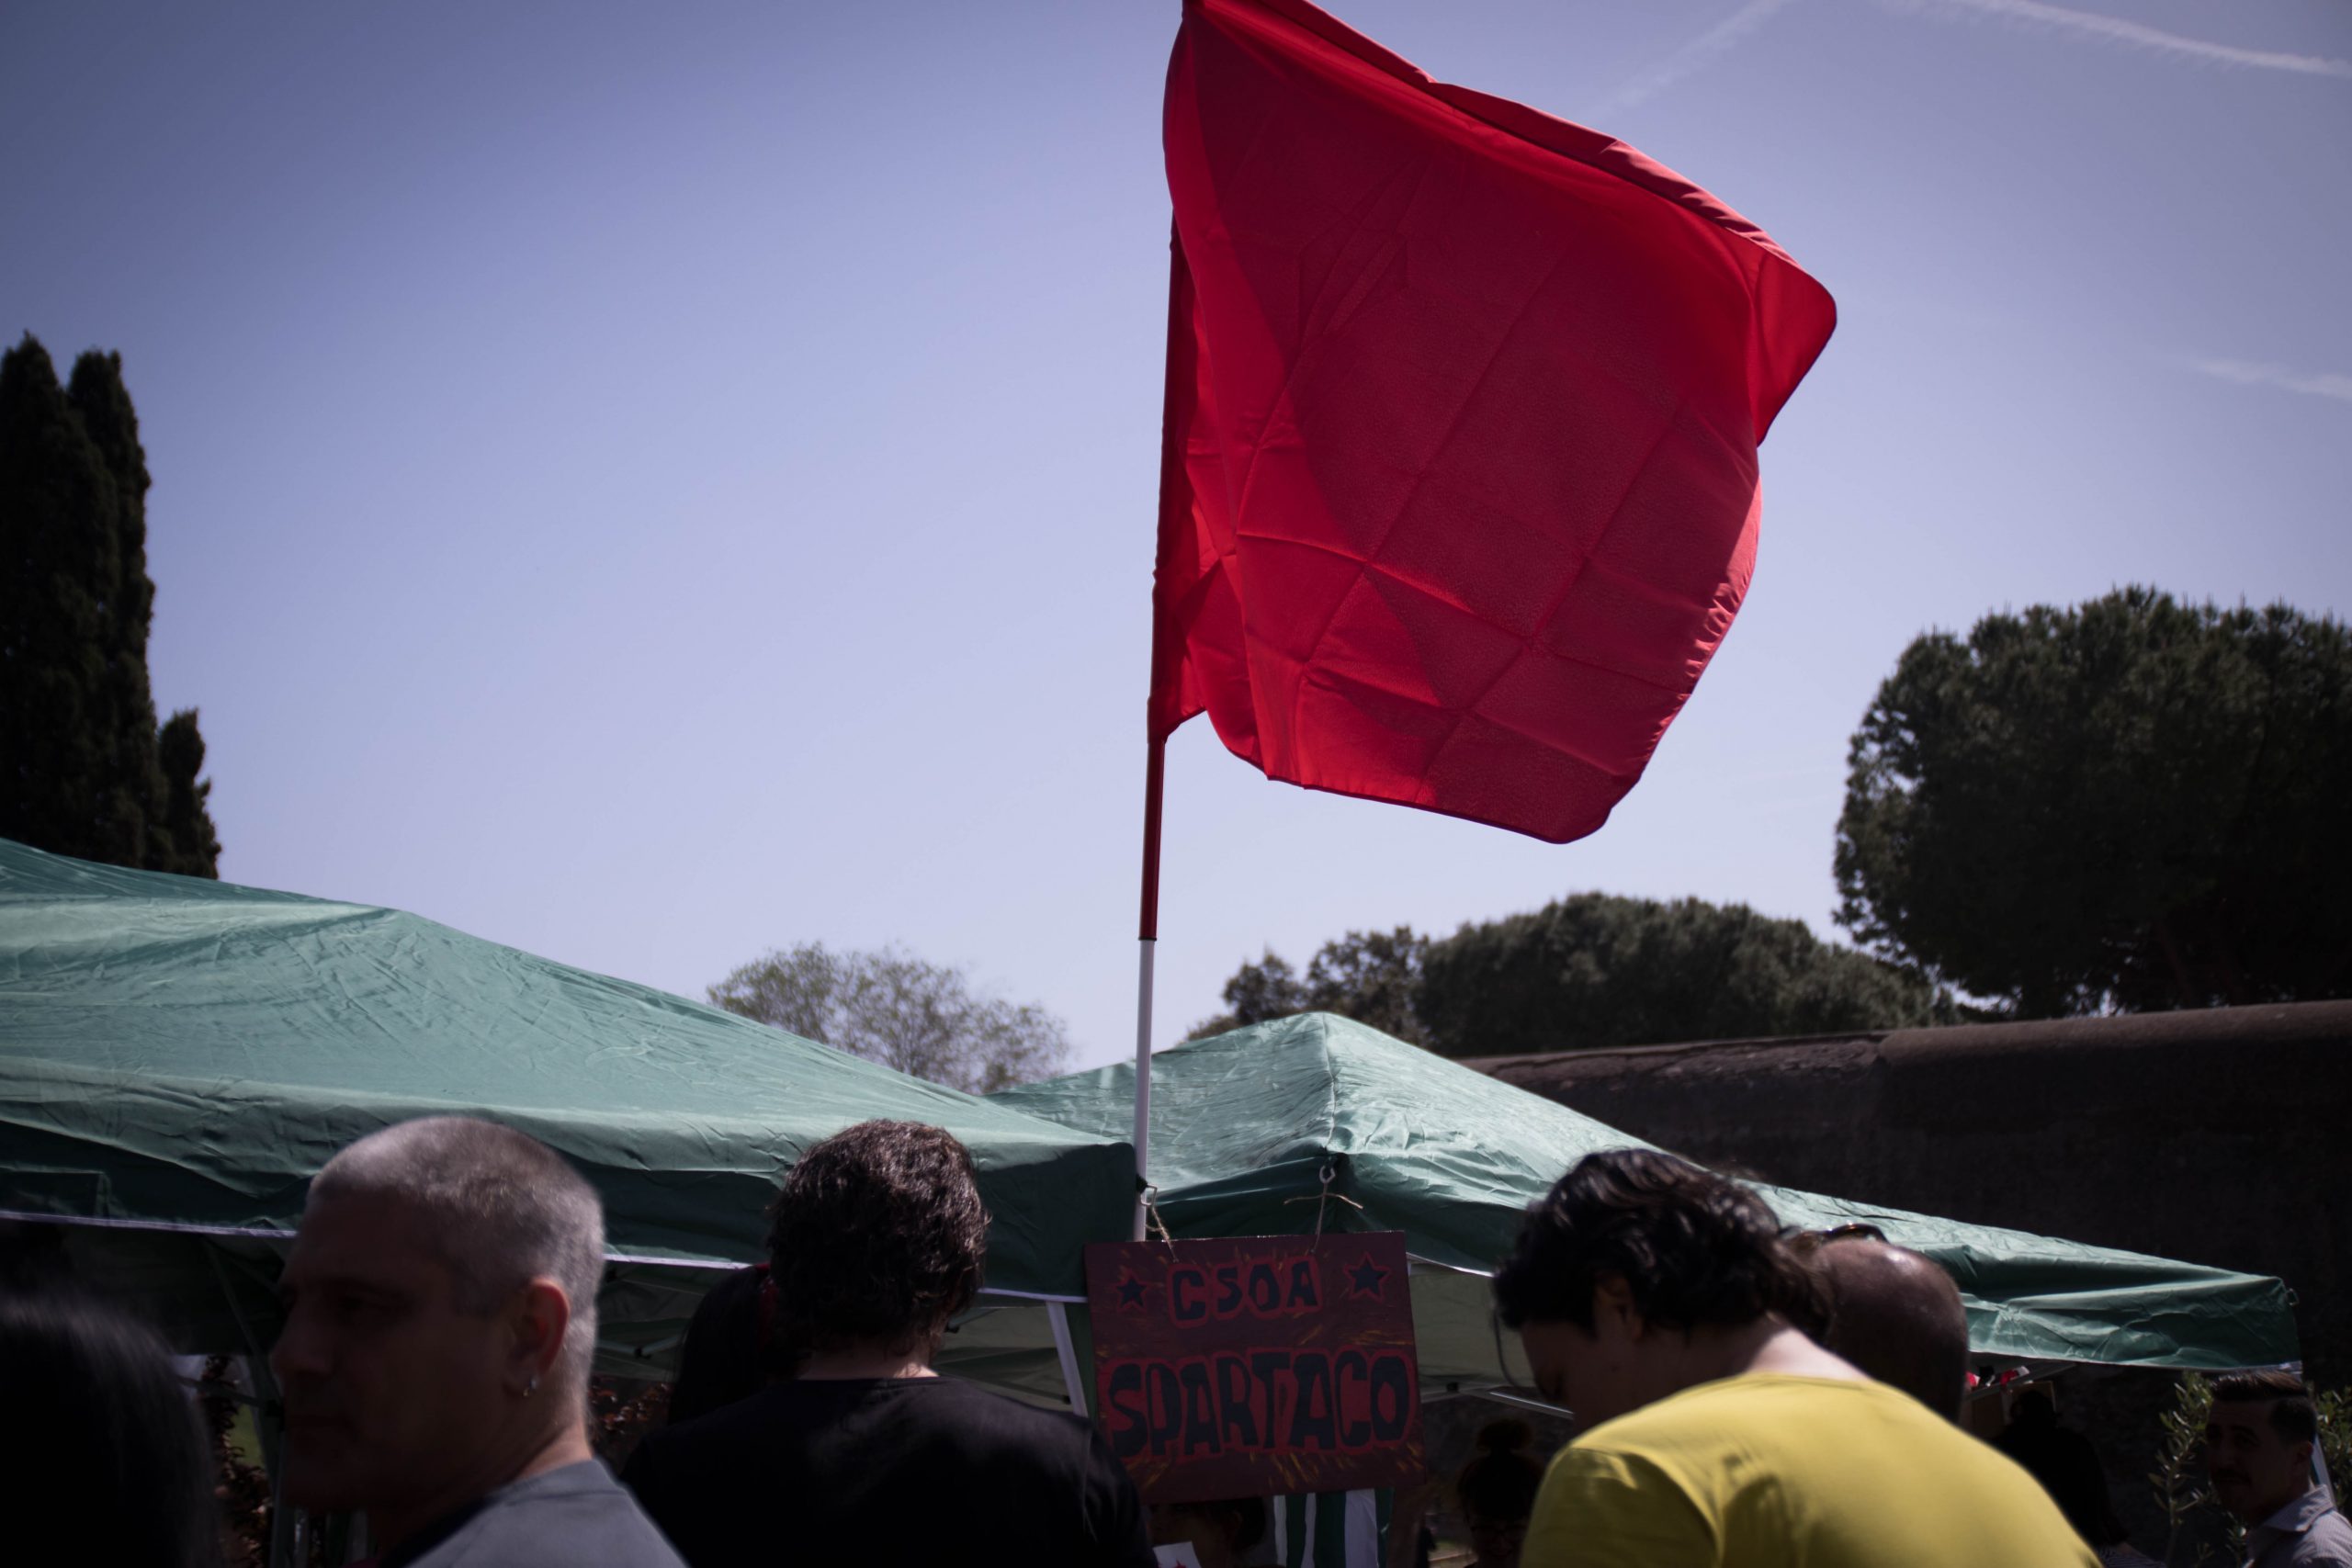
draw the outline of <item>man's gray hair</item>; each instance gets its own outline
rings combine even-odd
[[[594,1189],[561,1156],[525,1134],[482,1120],[443,1115],[401,1122],[358,1139],[333,1157],[312,1180],[309,1201],[363,1195],[384,1195],[413,1207],[423,1220],[424,1235],[452,1269],[461,1310],[488,1314],[532,1278],[548,1277],[561,1286],[571,1303],[571,1319],[555,1372],[571,1394],[584,1395],[595,1342],[597,1293],[604,1266],[605,1233],[601,1202]]]

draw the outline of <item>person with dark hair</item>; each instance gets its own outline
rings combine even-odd
[[[713,1568],[787,1555],[815,1562],[1120,1565],[1142,1568],[1155,1562],[1134,1484],[1084,1418],[1040,1410],[934,1373],[932,1363],[950,1320],[970,1304],[980,1284],[989,1220],[964,1145],[938,1127],[879,1120],[855,1125],[810,1149],[789,1172],[774,1209],[770,1235],[774,1337],[788,1349],[793,1375],[702,1416],[647,1436],[630,1459],[624,1478],[692,1565]]]
[[[1266,1538],[1270,1514],[1264,1497],[1248,1497],[1184,1502],[1155,1506],[1149,1511],[1150,1540],[1155,1547],[1189,1543],[1201,1568],[1236,1568],[1249,1552]]]
[[[1468,1530],[1475,1559],[1473,1568],[1519,1568],[1526,1531],[1544,1468],[1525,1451],[1532,1439],[1532,1430],[1525,1421],[1508,1418],[1489,1423],[1476,1435],[1476,1455],[1458,1472],[1453,1484],[1454,1498]]]
[[[768,1265],[764,1263],[727,1273],[698,1303],[681,1346],[679,1368],[666,1408],[665,1425],[677,1426],[749,1396],[792,1372],[792,1357],[777,1339],[775,1327],[776,1292]]]
[[[2216,1500],[2247,1527],[2247,1568],[2352,1568],[2352,1527],[2313,1474],[2312,1455],[2317,1438],[2316,1408],[2300,1376],[2283,1370],[2227,1375],[2215,1380],[2204,1436],[2204,1463]]]
[[[190,1391],[175,1372],[167,1348],[149,1328],[117,1310],[67,1292],[0,1293],[0,1508],[12,1561],[153,1568],[217,1568],[221,1562],[220,1521],[209,1457]]]
[[[2058,1423],[2053,1403],[2038,1390],[2020,1396],[1996,1446],[2018,1462],[2042,1485],[2070,1524],[2092,1549],[2103,1568],[2162,1568],[2132,1547],[2115,1508],[2104,1468],[2088,1437]]]
[[[1959,1420],[1967,1395],[1969,1348],[1966,1312],[1955,1282],[1940,1266],[1923,1254],[1859,1232],[1798,1235],[1793,1244],[1821,1277],[1828,1293],[1828,1316],[1816,1338],[1823,1346],[1878,1381],[1903,1391],[1948,1419]]]
[[[678,1559],[594,1454],[587,1431],[587,1392],[604,1258],[603,1209],[594,1188],[558,1154],[525,1134],[470,1117],[433,1117],[399,1123],[356,1140],[315,1176],[279,1284],[286,1323],[269,1357],[285,1404],[284,1495],[311,1509],[364,1511],[383,1568],[452,1568],[460,1562],[576,1568],[679,1568]]]
[[[1532,1568],[2092,1568],[2095,1561],[2041,1490],[2018,1467],[1905,1395],[1876,1382],[1793,1326],[1825,1318],[1824,1284],[1792,1251],[1771,1210],[1750,1190],[1662,1152],[1630,1148],[1586,1156],[1531,1209],[1493,1286],[1500,1319],[1519,1333],[1542,1393],[1568,1409],[1581,1430],[1545,1474],[1522,1558]]]

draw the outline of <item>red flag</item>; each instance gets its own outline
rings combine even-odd
[[[1187,0],[1169,75],[1163,135],[1175,217],[1150,727],[1153,740],[1205,711],[1227,746],[1272,777],[1323,790],[1419,807],[1566,842],[1594,831],[1634,783],[1731,624],[1752,572],[1758,518],[1757,444],[1833,330],[1832,299],[1760,231],[1698,187],[1615,140],[1498,98],[1437,82],[1302,0]]]

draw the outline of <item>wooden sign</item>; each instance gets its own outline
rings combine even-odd
[[[1389,1233],[1098,1244],[1086,1247],[1088,1290],[1096,1367],[1098,1416],[1114,1453],[1125,1464],[1147,1502],[1161,1503],[1351,1490],[1418,1480],[1423,1472],[1420,1403],[1403,1235]]]

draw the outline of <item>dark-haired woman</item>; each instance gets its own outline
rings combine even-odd
[[[1460,1472],[1453,1487],[1476,1554],[1473,1568],[1519,1568],[1523,1541],[1543,1473],[1543,1465],[1526,1452],[1533,1435],[1526,1422],[1506,1418],[1483,1427],[1476,1439],[1477,1453]]]
[[[157,1568],[216,1568],[222,1559],[212,1467],[193,1400],[173,1368],[168,1350],[153,1332],[113,1309],[73,1295],[0,1293],[0,1516],[8,1561]]]

